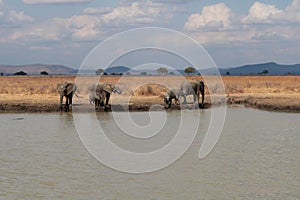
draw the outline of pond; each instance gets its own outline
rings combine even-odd
[[[200,121],[199,128],[195,139],[189,149],[176,161],[167,167],[151,173],[134,174],[121,172],[110,168],[95,159],[86,149],[79,138],[72,114],[43,113],[39,114],[0,114],[0,138],[0,199],[120,199],[124,200],[128,199],[300,199],[300,114],[292,113],[279,113],[254,110],[256,109],[240,108],[228,108],[224,127],[221,135],[215,147],[204,159],[198,159],[198,153],[210,121],[210,109],[199,111]],[[164,132],[151,135],[146,135],[140,140],[131,136],[122,136],[114,122],[112,113],[99,113],[95,116],[107,134],[109,139],[128,151],[134,151],[149,152],[161,147],[174,137],[174,133],[178,128],[177,122],[180,111],[167,112],[166,128]],[[131,113],[132,119],[141,126],[146,126],[149,120],[149,113]],[[93,113],[81,113],[82,117],[87,119],[92,117]],[[151,140],[150,145],[146,140]]]

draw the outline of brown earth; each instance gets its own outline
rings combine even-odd
[[[88,97],[88,90],[91,85],[99,81],[116,83],[123,91],[122,95],[112,94],[111,99],[112,109],[117,110],[144,111],[149,110],[158,110],[163,109],[163,97],[168,87],[177,89],[184,79],[201,79],[201,76],[188,76],[184,77],[174,76],[102,76],[100,80],[98,76],[47,76],[43,77],[39,76],[35,77],[29,76],[19,77],[11,76],[9,77],[0,77],[0,112],[58,112],[59,96],[56,89],[58,83],[66,81],[75,81],[78,86],[77,93],[79,97],[74,96],[73,103],[73,110],[80,111],[94,111],[94,106],[89,104]],[[230,105],[240,104],[266,110],[300,112],[300,76],[226,76],[222,77],[223,83],[217,81],[216,77],[205,77],[205,83],[209,84],[209,88],[206,89],[205,108],[225,102]],[[193,108],[193,104],[189,104],[184,107],[189,110]],[[183,109],[178,105],[174,105],[170,109]],[[222,92],[222,84],[224,84],[226,93]],[[191,96],[187,101],[192,102]],[[213,101],[211,99],[218,99]]]

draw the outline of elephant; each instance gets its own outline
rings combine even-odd
[[[173,98],[175,100],[175,104],[179,104],[179,97],[183,95],[181,95],[181,90],[179,89],[169,89],[165,95],[164,96],[164,102],[166,105],[165,109],[166,108],[167,109],[171,107],[172,102]]]
[[[70,112],[68,111],[72,110],[72,100],[75,93],[77,89],[77,85],[76,87],[75,83],[69,82],[65,82],[63,83],[59,83],[57,86],[58,93],[60,94],[60,107],[59,105],[60,111],[63,111],[63,97],[67,98],[66,99],[66,101],[64,109],[65,112]],[[71,110],[70,108],[71,105]]]
[[[103,95],[103,92],[99,92],[99,90],[97,90],[98,84],[94,84],[90,87],[89,96],[89,100],[90,104],[94,104],[95,105],[95,109],[99,109],[102,106],[104,106],[104,102],[105,98]]]
[[[95,84],[90,88],[90,93],[89,97],[90,103],[94,102],[95,106],[95,109],[99,109],[102,106],[106,107],[105,108],[106,111],[108,106],[110,96],[112,92],[120,94],[122,93],[121,89],[120,89],[114,85],[116,84],[105,82],[105,83]]]
[[[201,92],[202,100],[200,107],[203,107],[204,105],[204,96],[205,86],[203,81],[199,81],[194,79],[190,81],[185,81],[182,83],[180,87],[181,93],[184,99],[183,103],[187,104],[186,97],[186,96],[191,95],[193,95],[194,99],[194,103],[197,101],[198,104],[196,105],[199,105],[199,97]]]

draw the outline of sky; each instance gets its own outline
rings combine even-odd
[[[247,0],[225,0],[221,1],[217,0],[106,0],[0,0],[0,64],[14,65],[40,63],[49,64],[61,64],[72,67],[78,68],[90,51],[100,43],[120,32],[136,28],[151,27],[160,27],[174,30],[184,33],[202,45],[214,61],[218,67],[234,67],[249,64],[269,62],[276,62],[282,64],[293,64],[300,63],[300,0],[261,0],[257,1]]]

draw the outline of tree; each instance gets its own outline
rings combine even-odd
[[[102,69],[97,69],[96,71],[96,75],[103,75],[101,74],[105,71]]]
[[[227,70],[226,75],[230,75],[230,71],[229,73]]]
[[[257,73],[260,75],[265,75],[269,73],[269,71],[265,69],[266,70],[262,70],[264,71]]]
[[[264,74],[264,75],[269,73],[269,71],[268,70],[264,70],[260,73]]]
[[[19,72],[14,73],[14,75],[26,75],[28,74],[23,71],[19,71]]]
[[[156,70],[159,74],[166,74],[164,75],[168,74],[168,69],[164,67],[161,67]]]
[[[184,72],[187,74],[190,74],[195,73],[196,69],[193,67],[189,67],[185,68]]]
[[[141,72],[140,75],[146,76],[148,74],[145,72]]]
[[[3,74],[5,73],[1,72],[1,76],[5,75]]]
[[[45,71],[43,71],[39,74],[44,75],[49,75],[49,73]]]

